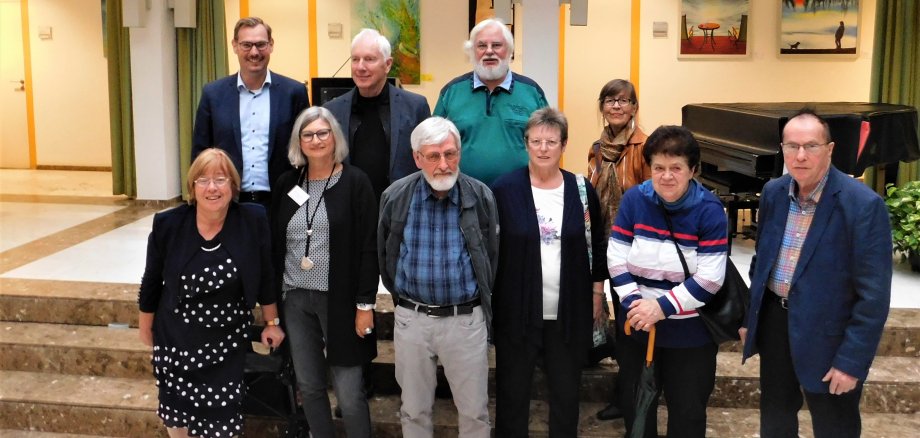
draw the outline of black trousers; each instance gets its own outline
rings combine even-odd
[[[767,290],[763,302],[756,341],[761,360],[760,370],[761,388],[760,411],[760,434],[762,438],[773,438],[798,437],[798,419],[797,415],[803,404],[803,393],[811,415],[815,438],[836,438],[859,437],[861,432],[861,421],[859,407],[863,383],[858,384],[854,390],[841,395],[833,395],[829,393],[814,393],[803,391],[793,367],[788,338],[788,311],[772,298],[772,292]]]
[[[565,343],[556,321],[544,320],[542,329],[531,333],[526,338],[512,337],[499,332],[495,332],[496,374],[496,429],[495,436],[504,438],[527,437],[530,412],[531,387],[534,369],[538,362],[542,362],[549,389],[549,437],[577,437],[579,412],[579,391],[582,369],[588,351],[575,352]],[[537,339],[542,340],[542,346],[538,344]]]
[[[655,349],[654,359],[658,392],[646,418],[645,438],[657,438],[657,406],[660,393],[664,393],[668,410],[667,437],[684,437],[703,438],[706,433],[706,408],[715,383],[716,357],[718,349],[714,342],[700,347],[688,348],[667,348],[659,347]],[[635,407],[636,387],[645,364],[646,351],[647,345],[645,341],[637,341],[635,335],[627,336],[623,333],[618,333],[617,348],[617,360],[620,368],[617,383],[618,403],[624,418],[628,436],[631,432],[636,416]]]

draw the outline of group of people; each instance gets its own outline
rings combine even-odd
[[[536,365],[545,369],[549,391],[549,436],[573,437],[578,435],[580,378],[592,345],[592,329],[610,318],[603,283],[609,279],[616,323],[616,357],[620,370],[606,418],[622,415],[632,430],[636,385],[643,365],[647,330],[657,326],[657,378],[668,405],[668,436],[705,436],[707,403],[714,387],[717,349],[697,312],[721,289],[727,258],[727,222],[720,200],[693,178],[700,169],[700,146],[685,128],[664,125],[647,137],[637,125],[638,98],[631,82],[616,79],[603,86],[597,102],[605,127],[589,152],[587,178],[559,168],[568,140],[568,123],[563,113],[549,107],[539,84],[509,69],[514,39],[505,24],[490,18],[474,26],[465,47],[474,70],[445,84],[432,116],[426,98],[386,83],[392,61],[389,41],[371,28],[357,33],[351,44],[352,90],[322,106],[310,106],[304,85],[267,70],[273,44],[270,26],[254,16],[237,22],[232,43],[241,67],[238,73],[205,86],[195,121],[188,204],[155,215],[139,297],[141,340],[151,347],[160,400],[158,411],[171,437],[228,437],[242,434],[243,372],[252,308],[260,303],[265,324],[260,341],[276,347],[287,339],[304,412],[314,437],[335,437],[326,376],[330,376],[348,437],[373,436],[362,368],[378,354],[373,320],[379,277],[394,299],[395,374],[401,389],[400,419],[405,437],[431,437],[437,365],[443,366],[457,410],[460,437],[490,437],[493,427],[488,409],[489,343],[495,346],[496,437],[528,436],[531,379]],[[783,134],[782,152],[790,175],[770,182],[764,190],[757,253],[752,266],[752,308],[745,331],[745,358],[758,350],[762,357],[762,437],[795,436],[803,387],[818,436],[859,436],[859,396],[887,314],[891,264],[887,215],[878,196],[831,166],[832,141],[825,122],[807,111],[789,119]],[[658,436],[654,412],[647,417],[647,436]],[[691,275],[685,278],[678,247]],[[637,332],[626,336],[626,323]]]

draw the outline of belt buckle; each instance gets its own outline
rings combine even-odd
[[[787,310],[789,309],[788,305],[788,301],[789,301],[787,297],[779,297],[781,306],[783,309]]]
[[[426,306],[425,309],[425,314],[427,317],[434,318],[440,318],[443,316],[433,314],[432,312],[441,307],[433,306]]]

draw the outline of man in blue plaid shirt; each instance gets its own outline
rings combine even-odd
[[[459,172],[461,140],[457,128],[445,118],[432,117],[417,125],[410,138],[415,163],[421,170],[393,183],[382,195],[378,231],[378,257],[383,284],[392,294],[396,305],[394,338],[396,377],[402,391],[401,419],[403,435],[408,438],[431,437],[433,432],[432,414],[438,360],[443,367],[458,411],[459,435],[465,437],[490,437],[487,384],[488,372],[487,355],[491,316],[491,294],[498,253],[498,219],[493,195],[486,185]]]

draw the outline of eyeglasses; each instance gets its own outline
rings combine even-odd
[[[604,107],[611,108],[617,105],[621,107],[625,107],[630,105],[633,103],[631,99],[623,98],[605,98],[602,103]]]
[[[272,43],[268,41],[261,41],[255,42],[243,41],[237,43],[238,47],[242,49],[245,52],[249,52],[254,46],[259,52],[266,50]]]
[[[781,143],[781,146],[784,153],[789,154],[797,154],[800,149],[804,148],[805,152],[809,154],[817,154],[820,147],[826,146],[830,143],[809,143],[801,145],[794,143]]]
[[[324,141],[329,138],[331,133],[331,129],[324,129],[314,132],[305,131],[300,133],[300,137],[301,141],[309,143],[314,141],[314,139],[318,139],[320,141]]]
[[[223,187],[229,182],[230,178],[224,177],[209,178],[207,177],[201,177],[194,180],[195,185],[203,187],[207,187],[213,182],[216,187]]]
[[[553,149],[559,147],[562,143],[558,140],[531,139],[527,139],[527,143],[530,147],[535,149],[539,148],[544,145],[549,149]]]
[[[474,46],[478,52],[484,52],[488,51],[491,46],[491,51],[497,51],[501,50],[504,46],[504,42],[497,42],[489,43],[483,42],[479,42]]]
[[[418,154],[430,163],[435,164],[441,162],[442,158],[446,160],[449,164],[455,162],[459,159],[460,155],[459,151],[455,149],[442,153],[435,152],[427,154]]]

